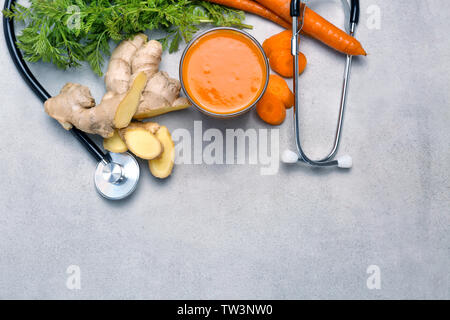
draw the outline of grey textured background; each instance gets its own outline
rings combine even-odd
[[[2,177],[0,181],[0,298],[265,298],[269,299],[324,298],[449,298],[450,147],[450,44],[447,31],[450,18],[450,5],[446,0],[410,1],[362,0],[361,23],[357,34],[370,54],[367,58],[355,59],[341,151],[353,155],[354,167],[351,171],[315,170],[303,166],[281,167],[277,176],[261,176],[257,165],[178,165],[170,179],[160,182],[153,178],[141,161],[142,176],[138,189],[132,197],[121,202],[103,200],[95,191],[92,180],[95,163],[76,141],[43,111],[41,103],[21,79],[8,55],[3,39],[0,43],[0,84],[2,107],[0,122]],[[302,47],[310,63],[301,79],[302,119],[306,149],[315,156],[326,153],[332,140],[340,89],[344,58],[311,39],[303,38]],[[253,112],[233,121],[212,120],[190,110],[158,117],[158,121],[171,129],[184,128],[193,131],[193,120],[203,120],[203,127],[230,128],[267,128]],[[86,69],[62,72],[49,65],[37,64],[31,67],[51,93],[55,95],[67,80],[89,85],[98,100],[103,93],[103,82]],[[250,15],[247,21],[256,27],[250,32],[261,41],[281,29]],[[66,289],[66,268],[73,264],[81,266],[82,290]],[[343,18],[339,4],[312,4],[312,7],[341,26]],[[366,268],[373,263],[381,268],[382,290],[368,290]],[[368,5],[380,5],[382,15],[381,30],[371,30],[366,26]],[[291,121],[286,121],[280,128],[280,148],[293,147]],[[165,55],[162,68],[176,77],[179,54]]]

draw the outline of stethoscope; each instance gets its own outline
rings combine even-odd
[[[97,191],[104,197],[111,200],[117,200],[125,198],[133,193],[137,186],[139,180],[140,172],[139,166],[135,158],[130,153],[123,153],[119,154],[115,153],[104,152],[83,132],[74,127],[70,131],[72,134],[94,158],[98,162],[94,176],[94,181]],[[15,65],[25,81],[40,99],[44,102],[51,97],[51,96],[36,79],[26,64],[20,51],[17,47],[14,26],[14,19],[3,17],[4,32],[7,46],[12,59]],[[16,0],[5,0],[4,10],[10,10]]]
[[[292,163],[303,162],[316,167],[327,167],[336,166],[340,168],[352,168],[352,159],[349,155],[345,155],[335,158],[337,153],[341,137],[343,120],[347,97],[348,87],[352,62],[352,56],[347,55],[344,73],[344,77],[339,110],[338,121],[333,146],[330,152],[325,158],[318,160],[313,160],[306,155],[302,147],[300,131],[298,117],[299,119],[299,86],[298,82],[299,64],[298,56],[299,50],[299,39],[303,24],[303,19],[307,1],[296,0],[292,0],[290,10],[293,21],[292,26],[293,35],[292,42],[292,54],[294,57],[294,73],[293,84],[295,98],[294,111],[294,130],[297,152],[289,150],[285,150],[282,155],[282,161],[286,163]],[[350,16],[349,20],[350,24],[349,33],[353,37],[359,20],[359,0],[350,0]]]

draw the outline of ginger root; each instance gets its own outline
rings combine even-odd
[[[179,96],[181,85],[179,81],[170,77],[166,72],[160,71],[150,77],[142,94],[141,101],[134,117],[136,119],[143,119],[157,116],[166,113],[179,110],[186,109],[190,104],[187,98]]]
[[[126,130],[130,129],[139,128],[143,128],[149,131],[153,134],[154,134],[159,130],[160,126],[158,123],[154,122],[142,122],[134,121],[136,122],[131,122],[127,128],[122,129],[118,131],[121,138],[124,139],[124,135],[126,131]]]
[[[162,45],[157,41],[153,40],[147,41],[147,37],[143,34],[138,34],[133,39],[122,41],[112,53],[105,77],[105,83],[107,91],[101,102],[97,106],[88,88],[78,84],[69,83],[64,86],[59,95],[51,98],[45,102],[44,107],[47,113],[58,121],[65,129],[69,130],[74,126],[87,133],[98,134],[105,138],[113,137],[115,129],[126,128],[133,117],[141,119],[189,107],[188,99],[179,97],[181,85],[179,81],[171,78],[164,72],[158,72],[162,54]]]
[[[95,102],[88,88],[79,84],[67,83],[60,92],[60,94],[47,100],[44,105],[45,111],[59,122],[66,130],[70,130],[74,126],[87,133],[98,134],[105,138],[111,137],[114,133],[115,128],[126,127],[131,120],[138,107],[141,94],[146,82],[146,75],[142,72],[135,80],[127,93],[121,94],[107,93],[103,98],[100,104],[95,107]]]

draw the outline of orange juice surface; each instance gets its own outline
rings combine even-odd
[[[267,76],[266,61],[259,47],[249,38],[239,32],[227,29],[222,30],[215,30],[205,34],[195,41],[188,50],[185,55],[182,68],[182,76],[185,90],[191,99],[200,107],[210,112],[218,114],[232,114],[247,108],[256,101],[264,89]]]

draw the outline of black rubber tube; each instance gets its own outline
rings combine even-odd
[[[290,9],[290,15],[293,17],[298,17],[300,16],[301,8],[301,0],[291,0]]]
[[[359,0],[351,0],[351,8],[350,19],[350,23],[354,23],[358,24],[359,20],[360,13],[360,9]]]
[[[17,69],[27,84],[41,100],[43,102],[50,98],[51,96],[37,80],[28,67],[21,53],[16,44],[16,39],[15,35],[14,22],[13,18],[7,18],[3,15],[3,23],[5,40],[11,57]],[[105,153],[83,132],[74,127],[70,131],[73,135],[98,162],[104,160],[108,161]],[[14,0],[5,0],[4,10],[10,10],[13,5],[16,1]]]

